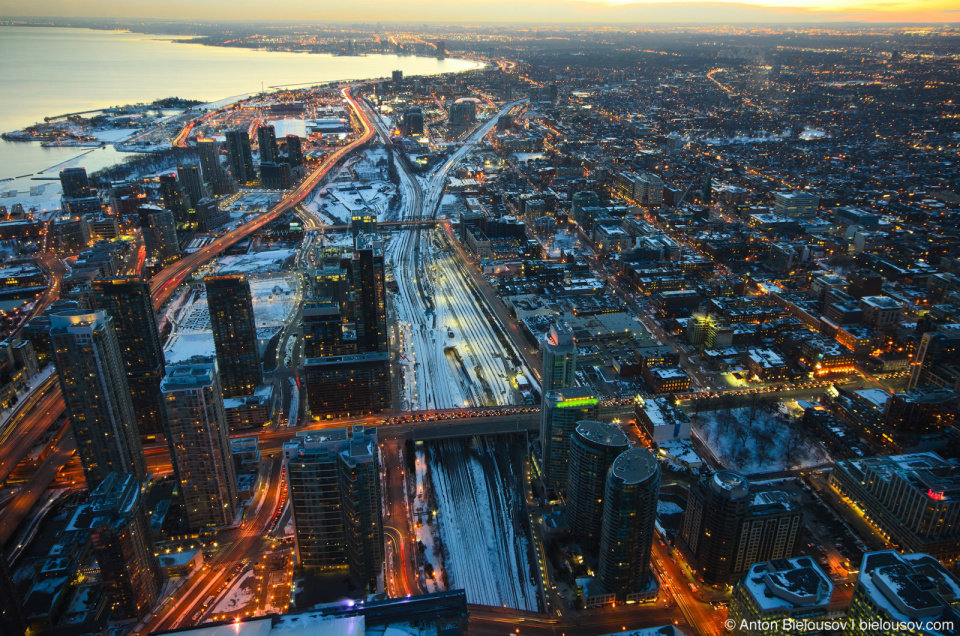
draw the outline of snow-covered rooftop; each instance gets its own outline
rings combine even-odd
[[[754,564],[743,579],[742,584],[755,604],[762,613],[776,612],[789,614],[793,611],[802,611],[806,614],[818,608],[825,610],[829,604],[833,590],[833,584],[829,578],[809,556],[792,559],[778,559],[770,562]]]
[[[925,625],[925,633],[935,636],[953,634],[954,630],[935,629],[935,623],[954,624],[960,617],[952,605],[960,596],[960,582],[939,561],[928,555],[919,553],[900,555],[894,550],[866,553],[863,558],[855,595],[866,595],[875,606],[893,621],[920,623]]]

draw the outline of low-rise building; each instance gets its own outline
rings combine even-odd
[[[770,349],[749,349],[744,357],[744,361],[750,372],[763,382],[781,381],[788,379],[791,375],[790,369],[786,362],[777,352]]]
[[[665,398],[657,398],[655,399],[639,400],[635,407],[635,412],[637,424],[654,443],[658,443],[671,440],[680,440],[689,439],[691,432],[691,421],[684,413],[674,406]]]
[[[690,390],[690,378],[678,367],[644,367],[642,371],[643,378],[654,393],[666,393]]]
[[[888,536],[890,541],[901,550],[931,554],[949,565],[956,562],[960,554],[960,467],[943,459],[935,453],[912,454],[839,461],[835,466],[830,483],[845,499],[862,511],[866,518]]]
[[[269,422],[274,408],[275,400],[274,388],[272,384],[258,386],[252,396],[224,398],[224,410],[227,423],[231,431],[249,428],[255,428],[262,427]]]
[[[900,303],[892,298],[885,296],[866,296],[860,299],[860,305],[863,312],[863,322],[868,325],[881,329],[893,328],[899,324],[902,318],[902,308]]]
[[[892,550],[864,554],[848,613],[844,636],[874,636],[881,633],[887,636],[951,636],[957,634],[960,618],[957,606],[960,601],[960,582],[935,558],[927,554],[919,553],[902,555]]]
[[[187,576],[192,572],[202,566],[204,560],[202,550],[198,549],[159,554],[158,558],[162,572],[166,578],[170,578]]]
[[[742,636],[777,636],[790,633],[800,633],[811,630],[788,628],[791,623],[802,625],[806,621],[814,623],[823,619],[827,612],[834,586],[830,579],[809,556],[790,559],[777,559],[772,561],[754,564],[735,587],[730,605],[728,624],[733,626],[733,633]]]

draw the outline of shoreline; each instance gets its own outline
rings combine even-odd
[[[456,71],[410,74],[406,78],[431,77],[475,71],[487,66],[486,62],[465,57],[447,56],[443,58],[421,55],[383,52],[342,55],[327,52],[303,50],[295,51],[248,46],[230,46],[197,40],[209,38],[205,35],[175,35],[125,29],[98,28],[94,26],[70,26],[47,24],[4,24],[0,21],[0,27],[62,29],[124,35],[149,36],[137,39],[176,44],[190,44],[217,49],[327,57],[332,59],[390,57],[470,63],[469,67]],[[388,75],[287,83],[266,86],[263,93],[302,89],[329,84],[339,84],[355,82],[372,82],[390,80]],[[41,115],[33,122],[12,130],[0,131],[5,136],[73,114],[97,113],[112,109],[122,109],[143,105],[145,102],[132,102],[121,105],[112,104],[75,113],[51,115]],[[250,97],[258,93],[245,93],[237,95],[229,95],[205,101],[173,96],[165,99],[181,99],[200,102],[198,106],[218,105],[222,107]],[[43,141],[36,139],[16,139],[4,136],[5,141]]]

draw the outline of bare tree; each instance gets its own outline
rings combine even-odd
[[[794,464],[799,460],[800,454],[806,445],[806,431],[799,424],[799,420],[787,422],[788,429],[788,433],[784,444],[784,448],[787,459],[790,464]]]

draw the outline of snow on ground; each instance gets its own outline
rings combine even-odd
[[[419,236],[421,257],[429,266],[413,272],[412,253],[417,237],[415,231],[394,233],[385,253],[388,262],[397,263],[395,274],[399,290],[394,300],[400,329],[404,394],[401,401],[405,410],[515,404],[519,398],[513,379],[517,371],[512,350],[504,348],[494,326],[487,318],[470,288],[471,284],[456,255],[442,240],[442,235],[436,231],[425,232]]]
[[[254,311],[257,327],[283,326],[289,319],[300,301],[299,278],[294,274],[285,274],[250,278],[250,282]]]
[[[9,210],[15,203],[19,203],[27,210],[34,209],[38,211],[59,211],[62,192],[59,181],[38,182],[32,181],[29,176],[22,178],[16,178],[0,183],[0,191],[3,195],[0,204],[6,205]]]
[[[427,445],[445,567],[450,588],[465,588],[468,603],[535,611],[539,611],[538,591],[530,542],[526,531],[521,469],[522,461],[519,449],[511,447],[508,439],[500,438],[499,444],[487,438],[441,440]]]
[[[99,140],[110,143],[120,142],[126,140],[134,134],[140,132],[140,130],[135,128],[119,128],[117,129],[109,129],[89,131],[86,134],[94,137]]]
[[[215,350],[206,296],[202,285],[185,292],[191,296],[185,303],[174,303],[176,310],[168,318],[176,326],[165,347],[165,357],[168,364],[184,362],[195,356],[215,356]],[[261,347],[290,320],[298,305],[301,297],[300,280],[296,274],[288,273],[249,277],[253,302],[254,315]]]
[[[776,408],[760,403],[753,407],[701,413],[693,417],[695,433],[725,467],[750,475],[818,465],[828,459],[814,442],[796,422],[776,412]]]
[[[579,238],[576,234],[562,230],[558,230],[554,235],[541,240],[541,244],[548,256],[553,257],[559,257],[564,251],[576,251],[588,256],[592,254],[592,250],[581,242]]]
[[[272,249],[263,251],[222,257],[214,267],[211,273],[224,274],[262,274],[281,271],[286,263],[296,255],[296,249]]]
[[[546,156],[542,153],[514,153],[514,157],[517,161],[522,162],[526,162],[532,160],[542,159]]]
[[[439,528],[431,516],[429,503],[430,499],[429,466],[426,459],[426,452],[421,448],[416,449],[416,495],[414,501],[414,511],[426,513],[421,518],[425,522],[419,527],[415,528],[416,539],[425,545],[425,561],[433,567],[433,578],[425,578],[427,591],[431,593],[444,590],[442,582],[443,562],[443,557],[438,538]]]
[[[256,590],[257,582],[254,576],[254,570],[250,569],[243,574],[232,586],[227,594],[217,603],[212,612],[214,614],[233,612],[241,610],[254,599]]]
[[[825,131],[808,127],[805,127],[799,136],[801,140],[812,140],[821,139],[827,137],[828,135]]]
[[[391,205],[397,198],[397,187],[388,180],[389,155],[384,148],[368,149],[359,160],[349,161],[341,167],[336,176],[318,191],[316,195],[305,204],[311,211],[320,215],[331,224],[349,223],[355,213],[375,214],[381,222],[387,219]]]
[[[658,517],[682,513],[683,509],[676,503],[668,501],[659,500],[657,506],[657,513]]]

